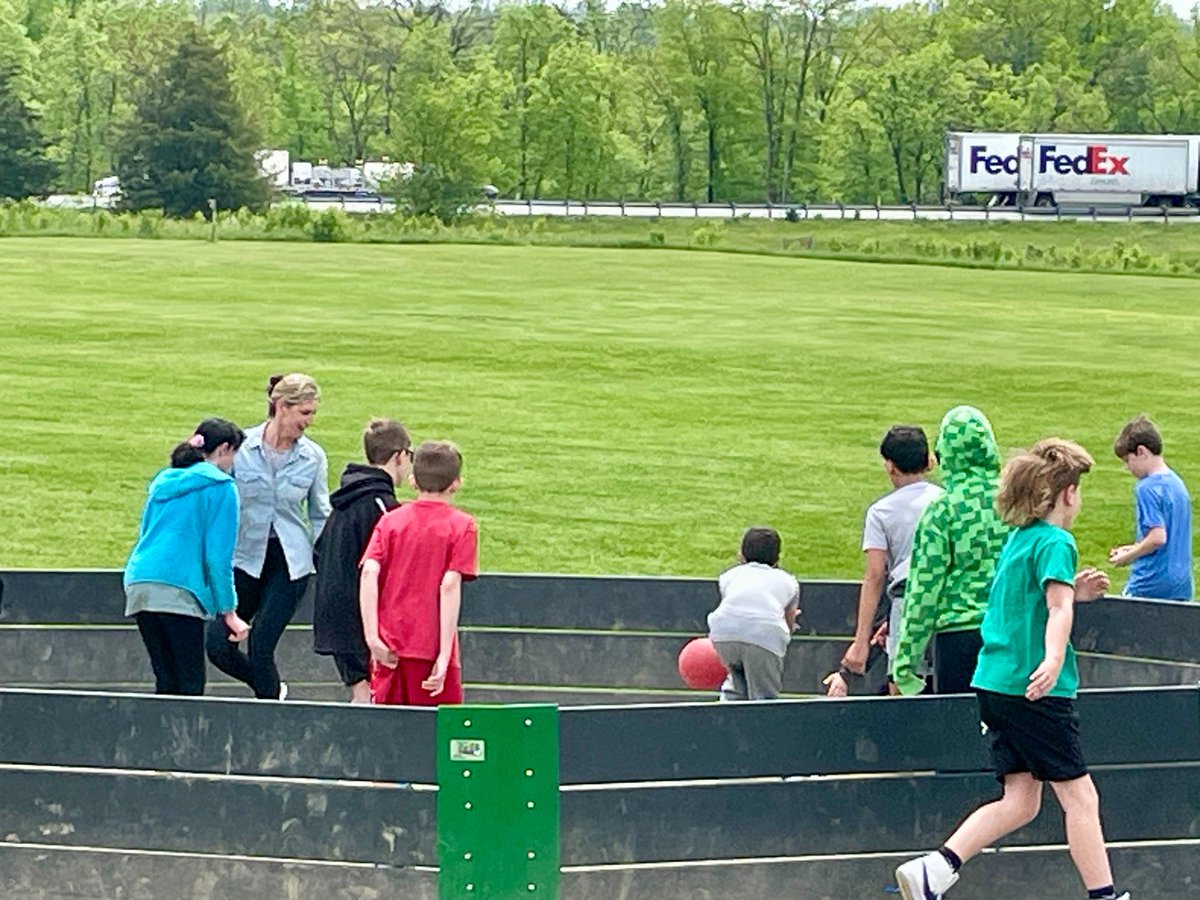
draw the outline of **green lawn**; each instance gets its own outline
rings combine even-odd
[[[372,414],[397,415],[421,438],[450,437],[465,450],[467,479],[460,503],[480,519],[486,570],[712,575],[731,560],[743,527],[764,522],[782,530],[787,567],[805,576],[855,576],[862,511],[887,486],[875,448],[889,423],[914,420],[932,431],[948,406],[970,401],[988,412],[1005,449],[1056,433],[1083,441],[1100,463],[1085,485],[1085,509],[1077,530],[1085,562],[1100,562],[1107,547],[1131,537],[1132,482],[1108,448],[1125,416],[1146,410],[1163,425],[1170,459],[1186,480],[1200,481],[1196,285],[1179,279],[969,270],[666,251],[529,247],[341,245],[14,238],[0,241],[0,348],[5,404],[0,462],[1,566],[121,566],[135,535],[146,481],[202,416],[219,413],[249,426],[264,414],[263,384],[270,371],[305,370],[321,382],[325,400],[311,433],[330,455],[332,477],[358,453],[360,428]]]

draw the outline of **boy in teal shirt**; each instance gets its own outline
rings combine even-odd
[[[1107,575],[1089,567],[1076,575],[1077,551],[1070,529],[1080,509],[1079,479],[1095,464],[1082,446],[1052,437],[1011,460],[1004,469],[996,502],[1004,521],[1016,527],[997,562],[981,632],[983,641],[972,686],[977,690],[982,721],[992,740],[993,765],[1003,786],[1003,797],[974,811],[939,850],[901,865],[895,872],[904,900],[938,900],[957,882],[959,866],[996,841],[1032,821],[1040,811],[1043,783],[1049,781],[1065,813],[1068,845],[1090,900],[1129,900],[1128,892],[1117,896],[1099,817],[1099,798],[1083,757],[1073,702],[1079,683],[1074,652],[1069,643],[1075,603],[1098,599],[1110,585]]]

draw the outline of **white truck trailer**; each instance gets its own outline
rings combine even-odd
[[[951,132],[946,137],[946,196],[994,205],[1162,206],[1167,207],[1200,207],[1200,135],[1140,135],[973,133]]]

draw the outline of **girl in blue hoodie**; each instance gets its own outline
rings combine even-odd
[[[202,695],[205,687],[205,621],[220,616],[231,631],[230,640],[239,641],[246,637],[249,627],[237,616],[233,574],[233,554],[237,536],[239,509],[236,487],[230,474],[236,453],[246,436],[236,425],[225,420],[213,418],[202,421],[193,436],[173,449],[170,467],[159,472],[150,483],[137,542],[125,567],[126,616],[133,616],[150,657],[158,694]]]

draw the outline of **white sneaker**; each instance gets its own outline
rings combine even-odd
[[[940,900],[946,892],[957,882],[959,875],[951,869],[949,862],[937,851],[907,862],[897,868],[895,873],[901,895],[906,900]]]
[[[287,683],[281,680],[280,685],[278,700],[283,701],[287,699],[288,693],[288,687]]]

